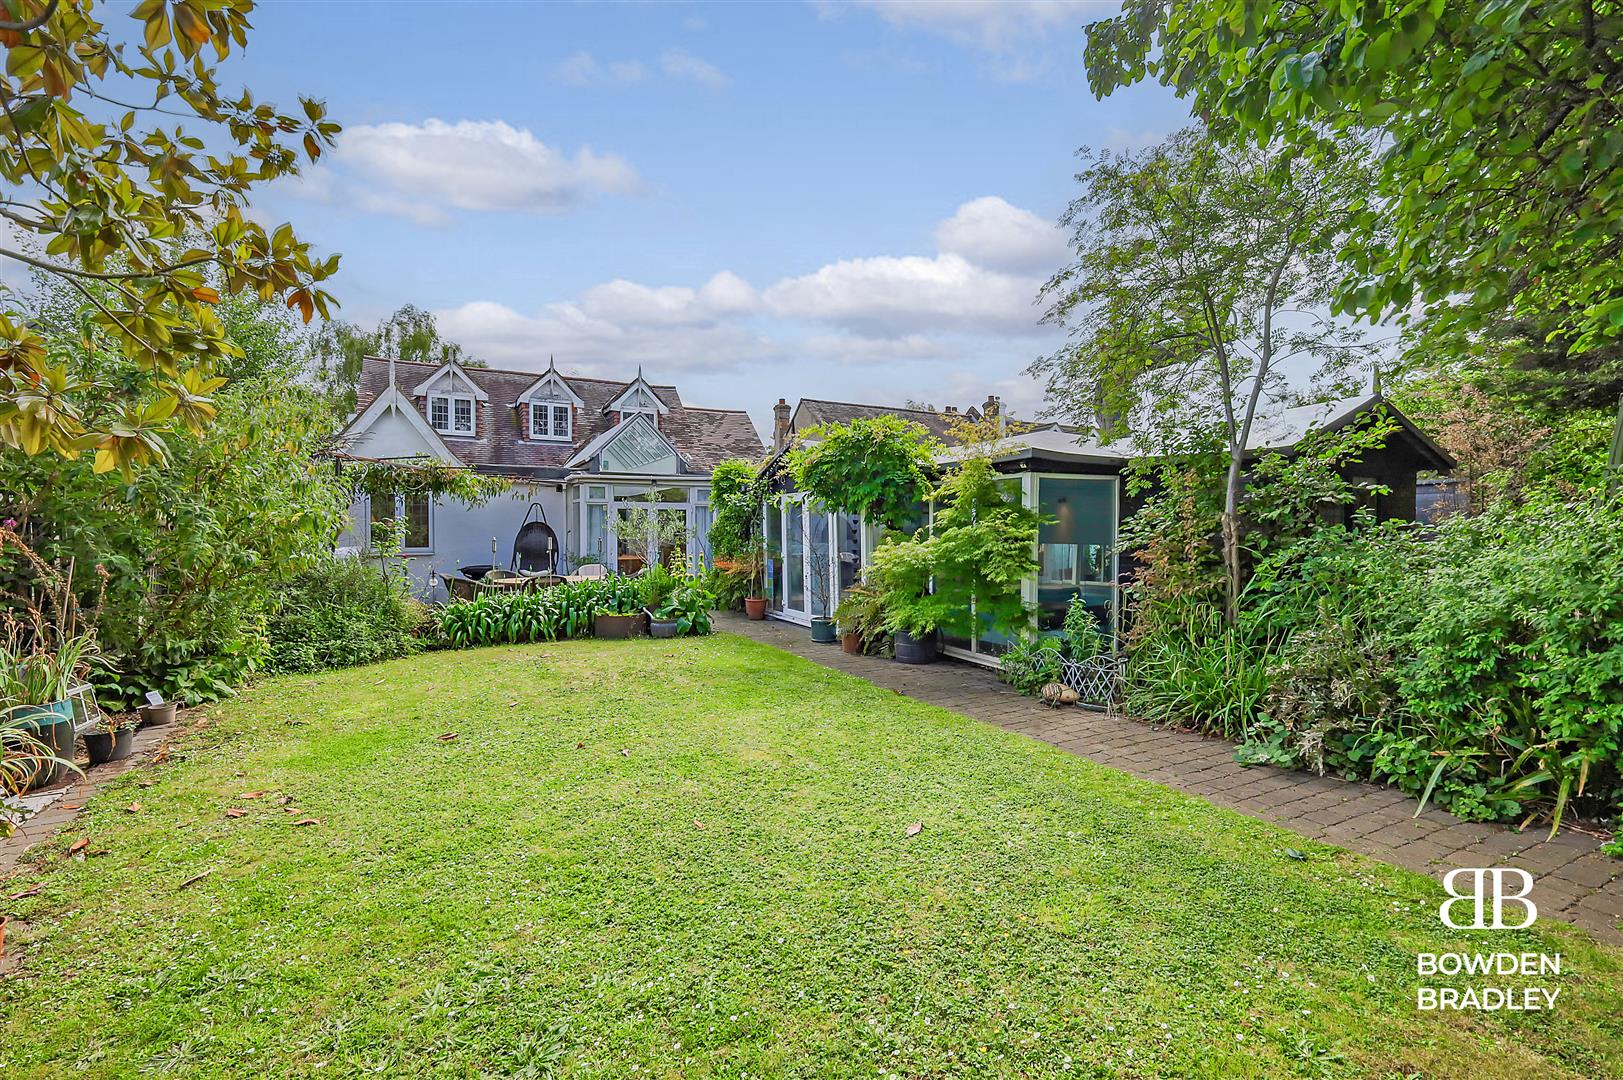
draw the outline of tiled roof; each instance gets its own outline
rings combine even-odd
[[[575,411],[571,442],[546,442],[527,439],[527,424],[513,404],[542,374],[474,367],[461,369],[490,399],[479,403],[475,438],[444,436],[445,443],[463,462],[500,471],[528,472],[540,468],[562,469],[578,449],[615,425],[617,417],[602,410],[625,390],[631,380],[622,382],[566,375],[562,378],[586,405]],[[759,460],[765,449],[752,422],[744,411],[692,407],[684,404],[674,386],[653,385],[653,390],[670,411],[659,418],[659,428],[676,447],[692,470],[707,474],[720,461],[731,456]],[[369,356],[363,360],[357,404],[357,416],[389,385],[389,360]],[[395,360],[395,382],[407,394],[444,365]]]
[[[935,411],[801,398],[791,420],[791,427],[797,433],[821,424],[843,424],[859,418],[869,419],[881,416],[890,415],[918,423],[938,439],[950,442],[949,431],[954,419]],[[972,407],[957,417],[977,420],[981,417],[979,411]]]

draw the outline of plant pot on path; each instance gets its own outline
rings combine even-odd
[[[114,732],[90,732],[83,735],[91,766],[128,758],[133,751],[134,727],[123,727]]]
[[[810,629],[811,640],[816,643],[827,644],[833,644],[838,640],[834,623],[829,617],[815,617],[811,620]]]
[[[176,702],[166,702],[158,705],[144,705],[138,708],[142,726],[159,726],[173,722],[176,714]]]
[[[648,620],[649,635],[657,639],[666,639],[678,637],[678,623],[676,619],[664,619],[657,617],[653,611],[645,609]]]
[[[765,597],[746,597],[744,601],[745,611],[748,618],[754,621],[760,621],[766,619],[767,601]]]
[[[26,735],[39,742],[40,747],[29,747],[29,751],[36,754],[46,754],[61,760],[44,762],[34,761],[24,767],[33,771],[23,783],[23,790],[30,791],[48,787],[67,775],[75,750],[75,736],[72,701],[65,700],[46,705],[24,707],[13,713],[18,725]]]
[[[924,637],[915,637],[899,630],[894,636],[894,657],[897,662],[905,664],[918,665],[933,663],[937,658],[939,649],[937,633],[933,632]]]
[[[860,635],[853,633],[847,633],[842,635],[840,640],[842,651],[848,654],[859,655],[863,653],[863,643]]]
[[[596,637],[604,639],[627,639],[636,635],[644,618],[642,613],[622,614],[604,613],[595,614],[593,621],[593,632]]]

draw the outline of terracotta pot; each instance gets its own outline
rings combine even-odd
[[[748,619],[756,621],[765,620],[767,611],[767,600],[763,597],[747,597],[744,601],[745,609]]]
[[[843,652],[850,654],[859,655],[863,653],[863,644],[860,635],[853,633],[848,633],[841,636],[841,647]]]

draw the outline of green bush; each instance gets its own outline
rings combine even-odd
[[[410,597],[398,575],[390,574],[367,559],[327,557],[293,581],[283,593],[267,623],[268,653],[265,667],[268,672],[310,672],[370,663],[406,655],[419,648],[420,634],[429,620],[423,604]]]
[[[1623,728],[1623,516],[1619,502],[1587,499],[1497,506],[1478,517],[1452,517],[1430,532],[1396,526],[1359,532],[1327,530],[1266,563],[1253,585],[1259,601],[1253,616],[1290,632],[1270,671],[1269,713],[1300,759],[1349,775],[1386,780],[1468,818],[1509,820],[1547,812],[1556,822],[1574,801],[1589,813],[1615,815],[1623,798],[1619,759]]]

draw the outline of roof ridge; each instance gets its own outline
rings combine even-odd
[[[878,409],[895,412],[910,412],[936,416],[944,415],[943,411],[931,409],[921,409],[904,406],[883,405],[865,402],[854,402],[831,399],[820,399],[800,398],[799,403],[810,402],[820,404],[842,405],[859,408],[867,408]]]
[[[471,372],[483,372],[523,376],[542,377],[547,371],[532,371],[481,366],[468,366],[462,361],[453,361],[462,369]],[[391,362],[431,368],[443,367],[446,361],[435,362],[392,358],[373,354],[364,356],[362,361]],[[623,386],[630,385],[635,379],[625,380],[570,374],[559,370],[558,375],[567,380],[588,381]],[[675,384],[650,384],[656,389],[676,390]]]

